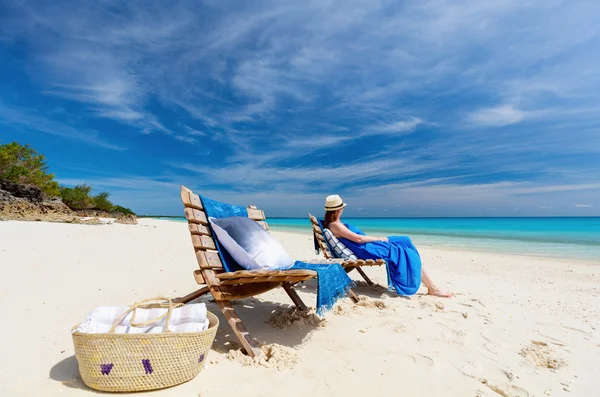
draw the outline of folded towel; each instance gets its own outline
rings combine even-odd
[[[207,312],[205,303],[199,303],[197,304],[191,304],[176,308],[174,308],[169,322],[169,331],[176,332],[199,332],[208,329],[209,322],[207,316]],[[103,306],[95,309],[87,315],[84,321],[78,325],[74,332],[91,333],[108,333],[115,322],[119,317],[129,309],[129,307],[111,306]],[[115,333],[157,333],[165,331],[166,318],[141,327],[136,327],[131,325],[131,321],[133,317],[133,311],[124,317],[117,325],[115,329]],[[161,317],[167,313],[168,308],[135,308],[135,323],[143,323]]]
[[[164,325],[145,327],[134,327],[130,325],[126,326],[118,325],[115,329],[114,333],[119,334],[140,334],[144,333],[155,334],[164,332]],[[209,323],[207,319],[204,323],[190,323],[177,325],[173,326],[169,325],[169,332],[201,332],[207,330]],[[78,332],[99,334],[104,333],[109,333],[112,325],[100,324],[95,324],[87,331],[78,331]]]

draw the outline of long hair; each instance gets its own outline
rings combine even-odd
[[[333,211],[326,211],[323,223],[323,227],[325,228],[329,228],[330,223],[337,221],[340,219],[339,212],[339,210],[335,210]]]

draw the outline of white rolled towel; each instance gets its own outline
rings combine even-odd
[[[199,332],[208,329],[209,322],[207,316],[206,304],[202,303],[187,305],[173,309],[173,312],[169,321],[169,330],[173,332]],[[95,309],[87,315],[85,319],[73,332],[92,333],[108,333],[113,324],[129,307],[109,306],[104,306]],[[166,320],[166,318],[143,327],[137,327],[131,326],[131,321],[134,313],[130,313],[121,320],[115,329],[115,333],[156,333],[163,332]],[[141,308],[136,309],[135,323],[143,323],[159,317],[163,315],[167,312],[168,308],[153,308],[149,309]]]
[[[164,332],[164,326],[136,327],[130,326],[120,326],[122,325],[116,327],[114,332],[117,334],[143,334],[141,333],[154,334]],[[202,323],[191,323],[181,324],[173,326],[169,326],[169,331],[181,333],[182,332],[199,332],[207,330],[210,322],[207,320]],[[112,326],[103,324],[94,328],[94,332],[86,332],[89,333],[109,333]]]

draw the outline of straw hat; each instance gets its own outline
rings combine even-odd
[[[339,195],[331,195],[326,198],[326,201],[324,209],[327,211],[333,211],[346,207],[347,204],[343,202],[343,201]]]

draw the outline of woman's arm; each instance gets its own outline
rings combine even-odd
[[[352,241],[356,243],[360,244],[378,241],[389,241],[386,237],[365,236],[357,234],[351,231],[343,224],[339,222],[334,222],[329,225],[329,228],[336,237],[340,238],[344,238]]]

